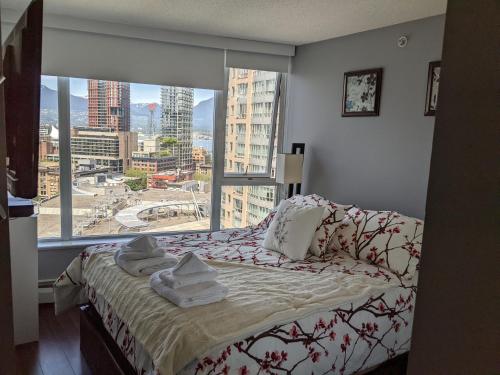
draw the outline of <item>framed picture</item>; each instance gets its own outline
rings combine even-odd
[[[363,116],[379,116],[381,89],[383,68],[377,69],[372,69],[348,72],[344,73],[343,97],[342,106],[342,117]]]
[[[434,116],[436,111],[437,105],[438,94],[440,77],[441,61],[434,61],[429,63],[428,75],[427,88],[426,100],[424,116]]]

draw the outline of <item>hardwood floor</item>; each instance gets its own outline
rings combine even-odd
[[[16,347],[16,359],[17,375],[91,375],[91,372],[81,355],[79,345],[79,312],[77,308],[70,311],[59,316],[54,316],[53,304],[44,304],[39,306],[40,328],[40,341],[37,343],[32,343],[21,345]]]

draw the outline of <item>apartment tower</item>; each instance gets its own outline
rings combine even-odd
[[[129,83],[99,80],[88,80],[88,115],[89,127],[94,128],[109,128],[115,131],[130,131],[130,87]]]
[[[73,165],[75,169],[80,160],[94,160],[98,168],[106,168],[115,173],[125,173],[132,165],[132,152],[137,151],[137,133],[130,132],[130,84],[121,82],[89,79],[88,84],[88,127],[82,127],[72,128],[71,143]]]
[[[161,130],[162,136],[168,145],[167,147],[176,159],[176,168],[185,171],[194,171],[194,166],[192,153],[193,141],[192,135],[193,129],[193,109],[194,89],[168,86],[161,87],[161,103],[162,107]]]
[[[275,98],[277,73],[242,69],[231,69],[229,76],[225,147],[225,173],[256,174],[267,172],[268,159],[270,151],[274,157],[275,144],[270,145],[274,96]],[[271,211],[274,205],[275,186],[226,186],[222,188],[221,209],[221,226],[225,228],[246,226],[256,224]],[[273,170],[270,175],[275,175]]]

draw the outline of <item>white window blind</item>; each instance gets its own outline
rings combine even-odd
[[[226,53],[225,66],[228,68],[236,68],[257,70],[287,73],[289,65],[290,57],[288,56],[268,54],[227,50]]]
[[[42,73],[48,75],[101,79],[128,82],[145,83],[222,90],[224,85],[224,51],[220,49],[198,47],[169,43],[67,30],[45,28],[43,40]]]

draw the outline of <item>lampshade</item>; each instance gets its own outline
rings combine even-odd
[[[277,154],[276,163],[276,182],[283,184],[291,184],[298,183],[302,182],[302,174],[304,155],[302,154]]]

